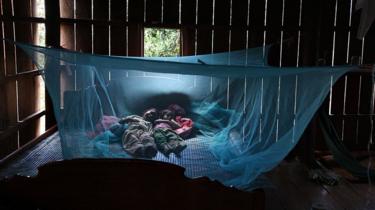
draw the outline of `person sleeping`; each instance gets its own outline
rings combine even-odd
[[[111,130],[115,128],[118,129],[121,127],[118,123],[120,119],[119,118],[115,116],[103,115],[95,125],[94,129],[91,131],[87,131],[86,134],[90,139],[94,139],[97,136],[103,133],[107,130]],[[126,129],[125,127],[124,129]]]
[[[160,112],[160,118],[154,121],[154,136],[155,142],[159,151],[167,157],[173,152],[177,157],[180,157],[180,153],[188,146],[183,142],[182,136],[181,138],[174,130],[181,128],[180,124],[174,120],[174,114],[170,109],[165,109]]]
[[[176,104],[172,104],[168,106],[168,110],[172,111],[174,114],[174,120],[181,126],[173,130],[184,139],[186,139],[191,135],[193,128],[193,122],[190,118],[186,118],[186,114],[185,109],[184,109],[180,106]]]
[[[157,119],[157,109],[152,108],[145,111],[142,117],[135,115],[131,115],[120,119],[119,124],[127,124],[127,128],[124,132],[122,136],[122,144],[125,151],[129,154],[136,157],[151,158],[155,157],[157,153],[157,149],[154,138],[153,122]]]

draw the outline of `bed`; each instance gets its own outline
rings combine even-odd
[[[176,165],[158,161],[135,159],[73,159],[75,160],[54,161],[39,167],[39,174],[34,177],[16,176],[0,181],[0,197],[5,209],[134,209],[184,209],[188,210],[195,209],[248,209],[264,209],[264,193],[261,189],[251,192],[241,191],[234,188],[226,187],[216,181],[212,181],[205,177],[191,179],[184,176],[184,169]]]
[[[221,169],[215,158],[208,150],[208,141],[202,134],[185,141],[189,145],[182,153],[180,159],[172,155],[168,158],[159,153],[151,160],[125,158],[107,159],[84,159],[62,160],[62,154],[59,135],[57,133],[39,145],[32,151],[28,152],[19,163],[13,166],[13,172],[17,167],[20,174],[0,180],[0,198],[3,198],[3,209],[103,209],[244,209],[264,209],[264,192],[260,189],[248,192],[225,186],[216,181],[208,179],[207,175],[227,173]],[[111,143],[111,150],[121,150],[121,145],[117,143]]]

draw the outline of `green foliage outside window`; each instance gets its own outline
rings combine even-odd
[[[144,28],[144,57],[157,57],[178,56],[180,53],[180,34],[178,29],[173,29],[153,28]]]

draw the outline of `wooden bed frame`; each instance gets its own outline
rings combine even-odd
[[[252,192],[247,192],[224,186],[216,181],[212,181],[205,177],[193,179],[185,177],[183,167],[163,162],[135,159],[76,159],[48,163],[38,168],[39,174],[35,177],[16,176],[0,180],[0,202],[6,205],[5,209],[91,209],[130,209],[134,210],[153,209],[163,209],[188,210],[199,209],[262,210],[265,205],[265,196],[263,190],[256,190]]]

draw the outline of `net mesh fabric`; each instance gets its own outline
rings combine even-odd
[[[206,176],[220,181],[226,185],[246,189],[260,187],[259,176],[277,165],[297,143],[304,130],[338,78],[351,69],[347,66],[336,67],[281,68],[266,66],[262,47],[226,53],[182,57],[162,58],[115,57],[92,55],[63,50],[46,48],[22,44],[17,44],[30,55],[38,68],[44,71],[44,77],[49,94],[52,98],[55,116],[57,120],[64,158],[68,159],[85,157],[92,158],[132,158],[122,149],[121,139],[106,129],[94,137],[88,135],[95,131],[97,122],[104,116],[122,117],[135,114],[141,115],[144,110],[151,107],[162,108],[172,103],[179,104],[185,108],[189,117],[193,119],[199,142],[196,138],[186,140],[189,149],[182,152],[181,159],[188,156],[195,160],[186,164],[182,161],[171,161],[187,168],[188,176]],[[197,162],[201,163],[198,168],[213,168],[216,170],[203,170],[199,173],[192,172]],[[204,148],[203,152],[194,152],[191,148]],[[164,158],[158,158],[154,159],[165,161],[170,161]]]

